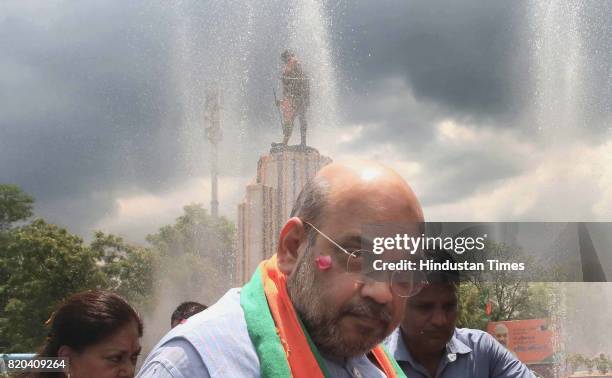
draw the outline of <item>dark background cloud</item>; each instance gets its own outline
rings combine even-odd
[[[338,45],[342,46],[341,64],[352,68],[353,87],[362,91],[369,89],[373,84],[391,75],[405,78],[417,98],[428,99],[444,105],[452,111],[472,116],[498,115],[515,111],[520,101],[520,77],[516,75],[527,71],[524,41],[525,6],[517,3],[472,1],[458,2],[447,1],[421,2],[389,1],[383,5],[370,2],[347,3],[341,12],[332,13],[337,19]]]
[[[164,46],[169,44],[169,31],[154,19],[160,16],[153,10],[144,12],[135,4],[95,5],[75,2],[67,6],[42,5],[42,11],[29,13],[16,10],[1,19],[0,46],[3,52],[1,75],[1,88],[0,121],[0,181],[17,183],[36,197],[39,208],[53,208],[52,218],[68,225],[89,225],[112,206],[112,193],[135,184],[161,188],[179,177],[173,159],[177,150],[176,128],[166,126],[178,123],[178,116],[172,113],[173,85],[168,81],[169,57]],[[152,21],[156,24],[154,31],[147,33],[142,27]],[[51,11],[50,20],[45,20],[47,6]]]
[[[208,174],[207,146],[201,121],[203,90],[211,80],[219,80],[225,89],[225,137],[221,153],[222,170],[226,175],[252,176],[257,157],[280,137],[278,115],[273,105],[272,86],[278,86],[279,52],[288,46],[304,52],[305,64],[317,65],[312,52],[299,43],[311,37],[308,28],[294,28],[303,6],[298,2],[204,2],[188,1],[170,5],[136,1],[95,3],[15,3],[4,5],[0,19],[0,181],[18,184],[37,198],[37,213],[84,235],[102,218],[116,213],[116,198],[133,193],[163,194],[185,180]],[[382,144],[391,142],[403,158],[419,161],[429,170],[440,173],[439,192],[427,193],[426,203],[454,201],[528,169],[524,160],[484,151],[436,150],[435,125],[448,118],[478,128],[520,131],[525,138],[538,138],[537,130],[529,125],[526,109],[532,108],[534,97],[534,59],[533,8],[526,3],[470,1],[327,2],[321,19],[305,21],[314,29],[320,24],[329,30],[333,83],[315,83],[315,89],[334,83],[338,89],[338,125],[313,124],[313,133],[340,132],[347,126],[365,124],[361,137],[337,147],[337,153],[375,149]],[[585,1],[579,13],[587,67],[585,83],[589,121],[581,132],[586,136],[600,135],[610,127],[610,36],[610,2]]]

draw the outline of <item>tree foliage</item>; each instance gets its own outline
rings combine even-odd
[[[231,252],[235,228],[233,224],[224,217],[220,217],[216,220],[211,217],[201,204],[192,204],[184,207],[184,214],[177,219],[174,225],[163,226],[158,232],[147,237],[147,241],[150,243],[165,256],[175,256],[187,254],[212,257],[216,259],[225,259],[223,255]]]
[[[200,297],[214,298],[232,284],[234,254],[233,250],[234,225],[225,218],[213,219],[201,205],[187,205],[175,224],[163,227],[156,233],[148,237],[150,248],[133,245],[114,235],[96,232],[90,245],[85,245],[82,239],[62,228],[39,219],[15,227],[15,222],[23,221],[32,215],[33,198],[14,185],[0,185],[0,352],[33,352],[41,345],[46,334],[45,323],[60,301],[72,294],[83,290],[99,288],[117,292],[138,308],[146,310],[151,308],[156,290],[173,286],[173,290],[184,296],[201,293]]]
[[[73,293],[86,289],[103,287],[104,278],[96,263],[96,258],[78,237],[59,227],[38,218],[30,224],[13,230],[0,247],[0,267],[5,279],[0,284],[0,292],[3,300],[0,316],[0,339],[3,347],[11,351],[30,351],[40,344],[45,334],[44,324],[54,309],[58,301]]]
[[[133,304],[141,308],[149,306],[154,287],[153,274],[156,261],[154,250],[130,245],[119,237],[98,232],[89,247],[81,239],[62,228],[39,219],[28,224],[12,228],[10,223],[0,231],[0,352],[33,352],[42,342],[46,334],[45,323],[60,301],[72,294],[83,290],[100,288],[114,291],[124,296]],[[12,186],[10,200],[2,203],[4,214],[10,214],[1,219],[12,222],[23,220],[31,215],[32,198]]]
[[[152,304],[151,297],[154,290],[154,269],[157,263],[157,257],[153,250],[129,244],[120,237],[97,231],[95,234],[95,238],[90,245],[90,249],[97,261],[104,278],[104,287],[121,295],[134,305],[141,308],[147,308]]]
[[[459,289],[459,311],[457,323],[461,327],[473,328],[485,330],[488,322],[540,318],[547,318],[551,316],[553,297],[555,293],[555,286],[550,283],[536,283],[522,282],[518,285],[512,282],[505,284],[501,281],[494,283],[484,283],[462,282]],[[491,300],[491,314],[487,316],[485,309],[487,300]],[[512,293],[512,289],[518,292]]]
[[[148,236],[147,240],[159,256],[159,264],[157,273],[160,278],[160,289],[169,290],[171,295],[179,300],[183,299],[199,299],[203,300],[215,298],[233,284],[234,250],[233,244],[235,229],[234,225],[224,217],[214,218],[199,204],[193,204],[184,207],[184,214],[177,219],[175,224],[162,227],[157,233]]]
[[[459,311],[457,321],[457,325],[461,327],[485,330],[487,325],[488,319],[485,313],[485,302],[483,299],[483,294],[477,286],[470,282],[462,282],[458,289]]]
[[[593,372],[594,365],[595,365],[593,360],[588,358],[585,358],[584,360],[584,364],[590,374],[591,373]]]
[[[572,374],[577,371],[579,367],[583,366],[585,362],[585,357],[581,354],[571,354],[566,357],[566,365],[569,370]]]
[[[0,184],[0,232],[9,228],[12,223],[24,220],[32,216],[32,212],[34,199],[29,195],[23,192],[18,186],[6,184]]]
[[[612,369],[612,362],[609,357],[604,354],[605,353],[600,353],[599,356],[595,357],[594,359],[594,363],[597,369],[601,374],[605,374]]]
[[[485,329],[488,321],[502,321],[539,318],[548,318],[551,314],[551,308],[556,290],[554,285],[548,282],[528,282],[535,276],[544,278],[546,274],[531,255],[524,253],[520,250],[507,245],[488,242],[486,250],[486,258],[482,256],[477,257],[478,261],[486,259],[493,259],[508,262],[523,262],[530,267],[529,271],[531,276],[523,277],[516,272],[503,270],[487,272],[473,272],[461,284],[459,292],[459,300],[460,310],[458,320],[458,324],[463,327]],[[490,303],[491,313],[486,315],[485,308],[488,301]]]
[[[596,368],[600,374],[604,375],[608,373],[612,368],[612,361],[606,354],[602,353],[592,358],[589,358],[581,354],[578,353],[574,354],[569,354],[565,360],[566,366],[572,374],[578,370],[582,366],[586,367],[590,373]]]

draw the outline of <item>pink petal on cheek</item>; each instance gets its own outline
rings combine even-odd
[[[321,270],[326,270],[330,269],[332,265],[332,261],[331,256],[320,256],[315,259],[315,261],[318,269]]]

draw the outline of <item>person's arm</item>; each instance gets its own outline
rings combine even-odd
[[[146,364],[139,372],[138,377],[145,377],[168,378],[182,378],[184,377],[179,371],[175,369],[173,365],[167,365],[159,361],[153,361]]]
[[[492,337],[491,335],[485,333],[481,340],[482,346],[486,348],[491,359],[489,376],[493,378],[531,378],[535,376],[528,368],[509,351]]]
[[[137,376],[140,378],[184,378],[195,377],[210,378],[208,370],[194,347],[188,341],[181,339],[174,339],[151,352]]]

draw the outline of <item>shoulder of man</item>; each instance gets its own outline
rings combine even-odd
[[[486,332],[478,329],[462,328],[456,328],[455,333],[455,338],[460,341],[471,349],[472,349],[473,353],[477,354],[481,356],[485,355],[491,358],[500,354],[505,354],[507,351],[493,336]]]
[[[488,346],[489,343],[496,342],[494,338],[488,333],[484,331],[476,329],[464,328],[455,328],[455,337],[465,344],[470,347],[474,346],[483,345]]]
[[[533,373],[514,355],[503,346],[490,334],[481,330],[465,328],[457,328],[455,331],[455,337],[460,341],[471,349],[475,359],[480,360],[486,359],[489,363],[491,377],[534,377]]]
[[[259,377],[259,361],[255,350],[249,336],[240,302],[240,289],[231,289],[219,301],[206,310],[191,317],[184,323],[176,327],[166,334],[149,355],[140,372],[145,372],[155,365],[162,365],[166,371],[176,371],[168,377],[190,377],[195,373],[199,376],[221,377],[234,374]],[[142,373],[142,377],[149,376]]]

